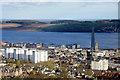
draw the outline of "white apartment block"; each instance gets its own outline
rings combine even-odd
[[[107,70],[108,68],[108,60],[104,59],[105,60],[93,61],[91,62],[91,66],[93,70]]]
[[[19,60],[25,60],[25,59],[35,63],[37,63],[41,61],[47,61],[48,59],[48,50],[44,48],[45,49],[39,48],[20,48],[12,47],[10,48],[6,48],[5,51],[5,57],[8,58],[13,58]]]

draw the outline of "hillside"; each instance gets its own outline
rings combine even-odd
[[[67,20],[59,20],[47,22],[36,21],[32,20],[13,20],[9,21],[4,21],[0,22],[2,23],[2,29],[5,30],[10,30],[25,31],[35,31],[50,32],[91,32],[91,27],[95,27],[95,32],[117,32],[119,27],[118,27],[119,25],[118,24],[119,20],[105,20],[89,21],[83,21]]]

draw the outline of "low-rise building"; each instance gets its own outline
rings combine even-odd
[[[101,57],[105,56],[105,51],[101,51],[103,52],[95,52],[94,54],[96,57],[101,56]]]

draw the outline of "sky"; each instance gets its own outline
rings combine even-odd
[[[1,10],[2,12],[2,19],[117,19],[118,17],[118,3],[116,2],[2,2]]]

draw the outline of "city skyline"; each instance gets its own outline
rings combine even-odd
[[[0,16],[0,29],[1,33],[0,52],[0,80],[13,79],[40,79],[45,80],[43,79],[62,80],[74,79],[77,80],[104,80],[109,79],[116,80],[120,80],[120,50],[118,42],[119,36],[118,38],[119,29],[118,8],[118,2],[113,2],[116,0],[111,0],[107,2],[100,0],[99,1],[93,0],[60,0],[60,2],[57,0],[17,0],[1,0],[0,9],[1,11]]]

